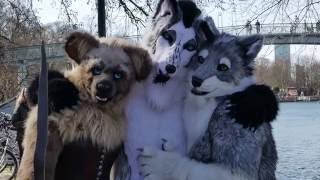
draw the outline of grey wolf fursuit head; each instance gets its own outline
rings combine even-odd
[[[194,68],[189,77],[189,88],[184,107],[184,119],[188,148],[188,156],[183,156],[176,152],[174,145],[168,141],[164,141],[161,151],[148,146],[142,150],[139,161],[142,172],[148,180],[155,179],[202,180],[271,180],[276,179],[275,174],[277,159],[277,153],[270,123],[276,117],[278,110],[278,103],[272,91],[268,86],[256,84],[254,76],[254,60],[262,47],[263,39],[259,34],[246,37],[241,37],[219,32],[210,17],[201,24],[206,23],[204,31],[205,39],[200,46],[198,54],[198,64]]]
[[[124,109],[129,91],[135,82],[144,80],[148,75],[152,67],[150,58],[148,52],[139,47],[130,44],[123,39],[111,38],[102,38],[98,39],[86,33],[80,32],[74,32],[67,39],[65,46],[65,50],[69,57],[76,63],[76,67],[63,73],[55,72],[53,76],[60,77],[49,80],[48,85],[49,113],[48,118],[49,124],[48,131],[48,141],[46,161],[46,180],[58,179],[55,175],[55,168],[59,157],[59,153],[63,150],[64,146],[78,140],[89,140],[92,144],[103,148],[104,152],[103,157],[109,158],[108,165],[100,164],[99,170],[105,170],[110,173],[111,166],[121,148],[125,136],[126,128]],[[20,180],[26,180],[33,179],[33,163],[37,132],[36,126],[37,120],[37,104],[30,111],[25,126],[25,133],[23,141],[24,151],[17,177]],[[79,179],[76,173],[82,173],[74,169],[74,176],[69,177],[69,179]],[[96,179],[102,174],[97,170],[97,176],[89,179]],[[28,94],[34,94],[37,92],[31,92]],[[109,179],[108,175],[104,179]]]

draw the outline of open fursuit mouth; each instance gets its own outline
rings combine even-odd
[[[191,90],[192,94],[199,96],[203,96],[208,94],[210,92],[200,91],[196,89],[194,88]]]

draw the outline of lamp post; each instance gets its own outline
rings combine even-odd
[[[105,37],[106,35],[106,23],[105,19],[106,14],[105,9],[105,0],[96,0],[98,1],[97,6],[98,6],[97,11],[98,9],[98,33],[99,37]]]

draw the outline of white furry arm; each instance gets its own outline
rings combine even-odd
[[[142,176],[143,174],[145,180],[156,180],[160,179],[165,180],[224,180],[248,180],[248,178],[245,178],[240,175],[231,173],[231,170],[225,168],[221,165],[215,164],[206,164],[195,161],[181,155],[175,152],[164,151],[156,149],[149,147],[143,149],[139,158],[139,163],[141,170]]]

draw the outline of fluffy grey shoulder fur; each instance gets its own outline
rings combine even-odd
[[[243,127],[228,116],[226,110],[228,103],[226,100],[222,100],[218,105],[213,114],[209,123],[209,125],[203,137],[194,144],[189,153],[189,157],[198,161],[205,163],[216,163],[224,165],[234,174],[241,174],[251,179],[268,180],[272,180],[276,179],[275,174],[277,159],[277,153],[274,140],[272,134],[272,128],[269,123],[265,123],[255,130],[251,130]]]

